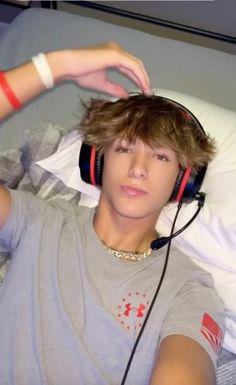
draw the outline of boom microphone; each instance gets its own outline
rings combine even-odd
[[[191,219],[179,230],[172,235],[171,236],[161,237],[154,240],[151,244],[151,249],[156,250],[157,250],[164,246],[165,245],[172,239],[184,231],[193,221],[196,218],[204,204],[205,200],[205,193],[200,192],[196,194],[195,199],[198,200],[198,208],[197,210]]]

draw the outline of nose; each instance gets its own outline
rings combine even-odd
[[[137,152],[133,154],[129,167],[128,173],[129,177],[139,179],[146,179],[148,175],[148,168],[147,161],[145,155],[139,152]]]

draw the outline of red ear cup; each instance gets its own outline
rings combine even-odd
[[[192,202],[195,198],[196,194],[198,193],[200,189],[206,172],[207,166],[203,166],[195,170],[194,170],[189,167],[185,169],[180,170],[176,180],[174,188],[169,201],[172,201],[188,203]]]
[[[96,185],[95,174],[95,163],[96,151],[95,146],[93,146],[91,147],[90,160],[89,168],[90,176],[90,180],[92,185]]]
[[[180,183],[179,188],[177,192],[176,199],[177,202],[181,201],[182,198],[183,200],[184,194],[184,193],[186,186],[188,182],[191,171],[191,168],[189,167],[185,169],[181,180]]]
[[[102,186],[102,177],[104,162],[104,157],[103,155],[99,155],[97,151],[96,152],[94,166],[94,177],[96,185],[97,186]]]
[[[97,186],[101,186],[102,182],[102,175],[103,163],[104,161],[102,156],[97,153],[95,146],[91,146],[84,143],[82,143],[79,159],[79,167],[82,180],[87,183]]]
[[[170,202],[176,201],[179,194],[178,195],[180,184],[181,186],[181,181],[182,181],[185,169],[182,169],[180,170],[175,183],[172,193],[169,199]]]

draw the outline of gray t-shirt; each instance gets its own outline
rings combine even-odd
[[[96,235],[92,225],[94,210],[72,206],[64,201],[55,201],[45,202],[27,193],[12,191],[12,206],[8,221],[0,233],[0,244],[11,252],[12,260],[8,273],[0,289],[0,385],[119,385],[136,338],[139,332],[159,281],[165,260],[166,248],[153,252],[152,256],[138,262],[130,262],[119,260],[107,252]],[[158,347],[163,338],[172,334],[181,334],[192,338],[201,344],[216,365],[217,354],[221,344],[224,325],[223,306],[214,289],[211,276],[192,262],[172,246],[167,272],[161,289],[135,354],[127,379],[126,385],[147,385],[149,380]]]

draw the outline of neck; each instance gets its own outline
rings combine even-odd
[[[157,237],[155,226],[157,218],[133,218],[125,217],[105,205],[100,201],[97,209],[93,223],[96,234],[105,245],[114,249],[133,252],[145,252],[149,247],[153,239]]]

